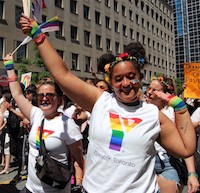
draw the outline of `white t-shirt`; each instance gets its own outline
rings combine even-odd
[[[165,106],[161,111],[172,121],[175,122],[174,108],[173,110],[173,108],[169,106]],[[159,143],[155,142],[155,147],[158,154],[162,161],[164,158],[163,155],[162,157],[163,153],[167,153],[167,152]]]
[[[45,145],[51,156],[55,159],[63,163],[67,163],[69,161],[67,160],[68,150],[67,145],[71,144],[82,139],[82,136],[77,125],[74,123],[73,119],[69,118],[63,115],[51,120],[45,119],[44,123],[43,132],[43,139],[45,139]],[[69,191],[70,185],[70,181],[64,190],[60,190],[56,189],[40,181],[36,174],[35,165],[35,160],[39,153],[38,148],[37,150],[36,146],[39,142],[40,128],[41,122],[44,117],[42,110],[37,107],[33,107],[31,111],[30,121],[32,126],[29,136],[29,152],[28,173],[28,177],[27,181],[26,186],[31,192],[36,193],[65,193]]]
[[[192,123],[193,122],[199,122],[200,120],[200,107],[198,107],[193,113],[191,116]]]
[[[127,106],[116,100],[116,98],[111,94],[104,92],[94,106],[91,115],[89,132],[90,140],[86,161],[86,170],[83,181],[83,185],[88,193],[154,193],[158,191],[158,187],[154,170],[156,152],[154,147],[154,143],[158,136],[160,131],[160,124],[158,116],[158,108],[154,105],[145,103],[141,101],[139,105],[135,106]]]

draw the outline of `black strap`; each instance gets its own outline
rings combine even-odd
[[[40,139],[39,137],[40,141],[40,146],[39,151],[39,155],[43,155],[42,154],[41,148],[43,142],[44,143],[42,140],[42,136],[44,124],[44,118],[41,123],[40,130]]]
[[[41,144],[43,130],[44,124],[44,118],[41,123],[40,130],[40,142]]]

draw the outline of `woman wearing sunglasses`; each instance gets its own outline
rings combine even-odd
[[[21,88],[14,70],[13,62],[13,58],[11,54],[8,54],[4,59],[4,63],[6,67],[8,76],[8,80],[11,93],[21,111],[28,120],[30,120],[31,125],[31,129],[29,135],[29,151],[28,172],[28,176],[26,186],[22,192],[43,193],[47,193],[51,192],[62,193],[70,192],[70,181],[65,188],[60,190],[46,184],[40,181],[36,174],[35,166],[36,162],[36,158],[39,153],[38,147],[39,143],[39,138],[41,123],[44,119],[43,133],[42,138],[44,139],[46,148],[51,156],[58,161],[67,164],[68,162],[68,152],[70,151],[71,155],[75,158],[81,168],[83,167],[82,144],[81,142],[82,136],[77,125],[75,124],[73,120],[61,114],[57,110],[61,103],[62,99],[62,92],[58,85],[52,81],[47,81],[41,82],[37,89],[37,97],[38,107],[32,105],[28,99],[23,95]]]
[[[188,178],[187,182],[182,181],[179,177],[177,172],[170,160],[170,156],[166,150],[159,144],[155,142],[155,147],[157,152],[155,168],[156,173],[158,176],[157,178],[161,193],[168,193],[166,192],[174,193],[181,192],[182,187],[187,184],[188,186],[188,193],[193,193],[197,192],[198,188],[199,188],[198,175],[195,170],[194,157],[194,156],[188,157],[190,158],[185,159],[186,167],[187,165],[188,175],[185,176],[184,181]],[[160,111],[161,111],[167,116],[174,122],[176,123],[175,116],[173,108],[167,105],[166,101],[163,100],[156,95],[155,92],[174,94],[175,92],[173,80],[164,76],[157,76],[159,77],[154,76],[150,84],[147,88],[146,97],[147,102],[156,105]],[[181,183],[185,183],[184,185]]]
[[[83,183],[85,190],[89,193],[134,193],[157,193],[159,188],[156,181],[156,177],[154,172],[155,156],[154,141],[158,140],[168,151],[177,156],[187,157],[194,153],[195,145],[195,134],[186,108],[183,102],[180,104],[181,108],[177,109],[177,105],[174,105],[178,119],[177,127],[162,113],[158,110],[156,106],[138,100],[138,91],[140,87],[140,82],[142,77],[140,69],[143,64],[133,55],[126,53],[121,54],[118,56],[113,56],[113,60],[104,62],[100,69],[105,73],[113,89],[113,93],[104,92],[96,87],[89,85],[69,71],[67,66],[48,41],[44,34],[42,34],[39,28],[32,25],[34,21],[22,14],[20,21],[23,32],[29,34],[31,33],[35,43],[45,64],[65,93],[70,99],[78,104],[85,110],[91,112],[89,135],[90,139],[86,160],[86,168]],[[166,100],[170,101],[169,97],[163,96]]]

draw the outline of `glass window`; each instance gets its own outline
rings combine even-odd
[[[105,22],[106,28],[109,28],[110,30],[110,18],[107,16],[105,16]]]
[[[115,28],[115,32],[119,32],[119,22],[117,21],[114,22]]]
[[[71,70],[79,70],[78,59],[78,54],[72,53],[71,57],[72,55],[72,60],[71,65],[72,63]]]
[[[0,58],[3,58],[3,52],[4,44],[4,40],[1,36],[0,39]]]
[[[123,35],[126,36],[127,36],[127,28],[124,24],[123,26]]]
[[[86,72],[90,72],[91,66],[91,57],[85,56],[85,70]]]
[[[75,26],[71,26],[71,40],[76,40],[77,42],[78,38],[78,28]]]
[[[95,12],[95,20],[96,24],[101,24],[100,16],[100,12],[96,11]]]
[[[63,1],[61,0],[55,0],[55,6],[61,8],[63,8]]]
[[[114,0],[114,11],[118,12],[119,11],[118,8],[118,1],[116,0]]]
[[[54,32],[56,33],[56,36],[63,37],[64,36],[64,32],[63,29],[64,31],[63,26],[63,22],[59,21],[58,20],[59,26],[59,31]]]
[[[125,16],[126,16],[126,9],[124,5],[122,5],[122,15]]]
[[[101,36],[97,35],[96,36],[96,48],[99,49],[101,48]]]
[[[84,41],[85,45],[90,45],[91,44],[90,33],[89,31],[84,31]]]
[[[133,39],[134,39],[134,33],[133,29],[130,28],[130,38]]]
[[[83,7],[84,18],[86,19],[90,19],[89,11],[89,7],[85,5]]]
[[[117,56],[120,52],[120,47],[119,42],[115,42],[115,52]]]
[[[129,10],[129,19],[132,20],[133,20],[133,11],[131,10]]]
[[[26,57],[26,47],[27,49],[26,45],[24,45],[20,47],[17,51],[15,55],[15,60],[18,62],[20,62],[22,58]],[[20,41],[16,41],[15,44],[17,48],[21,43]]]
[[[106,47],[107,51],[111,51],[111,40],[107,38],[106,41]]]
[[[70,12],[76,14],[77,14],[77,0],[70,0]]]
[[[22,7],[16,6],[15,9],[15,20],[16,26],[17,28],[21,28],[21,26],[19,22],[21,15],[21,14],[23,11]]]
[[[105,5],[108,7],[110,7],[110,0],[105,0]]]
[[[0,1],[0,19],[4,19],[4,1]]]
[[[56,50],[58,54],[59,54],[62,59],[64,59],[64,51],[60,50]]]

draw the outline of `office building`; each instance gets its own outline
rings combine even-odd
[[[200,1],[198,0],[168,0],[169,5],[172,7],[174,16],[174,24],[175,30],[174,28],[175,36],[176,58],[176,62],[177,78],[181,80],[181,82],[184,82],[184,63],[187,62],[200,62],[200,32],[199,34],[200,28],[200,12],[199,14],[200,6]]]
[[[97,60],[103,53],[110,52],[116,55],[123,52],[124,46],[134,41],[140,41],[146,49],[146,53],[149,64],[143,69],[144,77],[144,81],[149,81],[151,77],[157,73],[168,74],[172,77],[176,77],[175,54],[174,46],[173,15],[171,7],[163,0],[129,0],[125,1],[115,0],[84,0],[80,1],[74,0],[49,0],[47,9],[43,9],[43,14],[42,19],[45,21],[58,14],[60,30],[56,32],[51,32],[47,35],[54,47],[72,71],[79,77],[92,77],[90,72],[91,67],[100,79],[102,76],[97,69]],[[10,1],[0,0],[0,59],[6,53],[11,52],[16,48],[25,37],[22,33],[20,28],[19,21],[20,16],[23,10],[21,0],[14,0]],[[22,57],[33,59],[34,57],[33,43],[29,43],[21,48],[15,53],[15,66],[17,70],[19,62]],[[42,69],[31,66],[30,70],[38,72]],[[0,62],[0,68],[4,68],[2,62]]]

